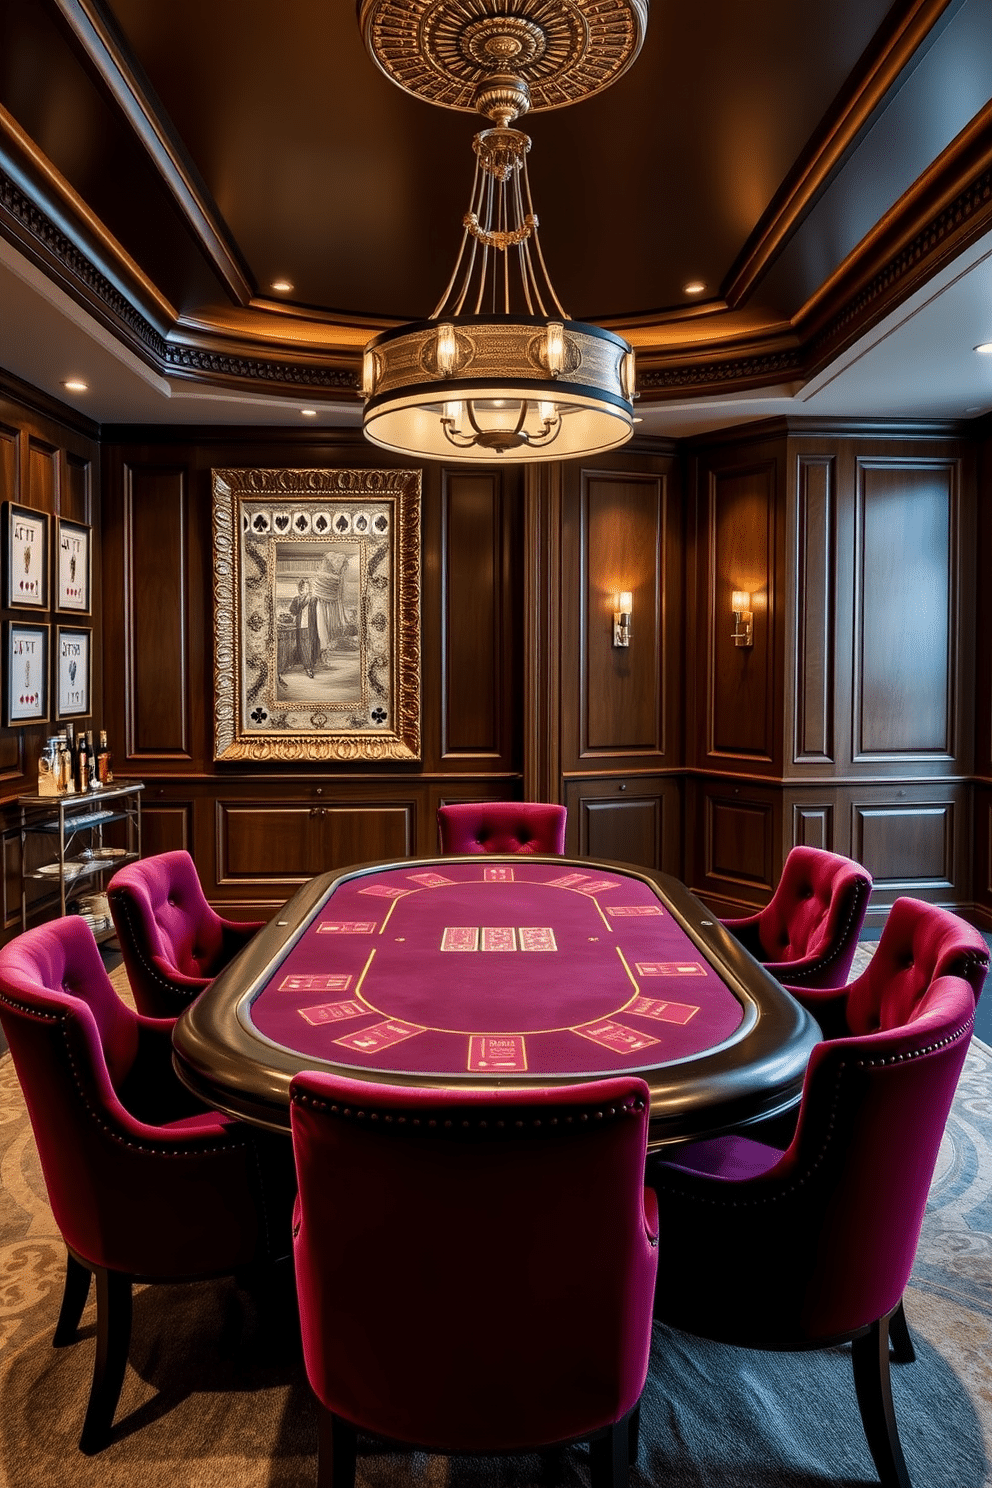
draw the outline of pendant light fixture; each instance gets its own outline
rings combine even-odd
[[[553,288],[542,253],[525,161],[532,141],[512,125],[522,113],[574,103],[608,86],[628,67],[642,46],[648,0],[359,0],[359,17],[366,46],[385,74],[404,89],[441,106],[482,113],[493,125],[474,136],[475,177],[455,267],[441,301],[428,319],[401,325],[370,340],[363,357],[364,432],[374,444],[419,458],[484,462],[559,459],[593,454],[624,444],[633,431],[634,352],[622,336],[569,318]]]

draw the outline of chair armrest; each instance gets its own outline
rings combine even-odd
[[[265,925],[267,921],[232,921],[221,918],[224,958],[225,964],[237,954]]]
[[[117,1093],[122,1106],[137,1121],[155,1126],[209,1113],[211,1109],[183,1085],[176,1074],[173,1062],[172,1033],[176,1019],[170,1018],[157,1019],[137,1014],[138,1044],[132,1067]]]

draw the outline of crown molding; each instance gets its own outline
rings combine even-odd
[[[859,244],[794,318],[796,329],[808,355],[808,376],[816,373],[992,227],[992,105],[991,101]]]
[[[255,292],[252,276],[217,206],[142,70],[132,57],[112,15],[101,0],[53,0],[100,80],[109,92],[179,206],[201,248],[234,301],[247,306]]]
[[[721,294],[732,309],[745,302],[867,131],[874,116],[911,64],[914,68],[966,0],[912,0],[906,6],[894,6],[879,32],[762,216],[724,282]]]
[[[366,339],[392,322],[291,307],[257,298],[195,316],[180,316],[6,111],[0,108],[0,233],[159,375],[229,388],[253,388],[288,396],[357,393],[361,349]],[[712,306],[624,328],[638,349],[638,390],[647,403],[691,393],[745,391],[784,382],[803,383],[822,369],[971,243],[992,228],[992,106],[990,102],[932,164],[801,309],[791,326],[755,311]]]

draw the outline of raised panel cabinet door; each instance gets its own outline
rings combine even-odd
[[[858,545],[854,759],[948,756],[954,753],[953,716],[956,681],[956,644],[954,629],[958,461],[935,461],[910,463],[859,461],[857,541]]]
[[[129,757],[140,770],[142,759],[188,759],[191,754],[188,699],[188,588],[187,553],[188,497],[185,470],[178,468],[136,467],[125,470],[125,642],[129,691],[127,700]]]
[[[583,576],[581,654],[579,659],[584,722],[581,752],[586,756],[665,751],[662,723],[663,664],[662,544],[665,489],[662,477],[617,473],[589,474],[583,476],[582,569]],[[627,648],[614,645],[613,620],[619,594],[625,590],[632,595],[631,641]]]
[[[776,466],[768,461],[747,469],[709,472],[709,569],[706,590],[709,643],[708,690],[708,752],[711,756],[767,762],[775,756],[774,724],[775,680],[773,675],[775,607],[775,500]],[[738,646],[734,639],[733,592],[747,593],[753,618],[752,645]]]
[[[503,747],[502,556],[501,484],[498,472],[445,472],[443,490],[444,678],[442,755],[500,756]]]

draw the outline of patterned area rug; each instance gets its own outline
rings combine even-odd
[[[94,1348],[94,1306],[89,1303],[78,1343],[56,1351],[50,1342],[61,1294],[64,1252],[47,1203],[30,1127],[8,1054],[0,1060],[0,1483],[11,1488],[45,1488],[66,1480],[82,1488],[221,1488],[302,1488],[315,1482],[316,1421],[300,1357],[291,1275],[286,1267],[266,1291],[249,1294],[230,1281],[136,1291],[132,1350],[113,1444],[97,1458],[82,1457],[76,1445],[88,1391]],[[847,1350],[791,1355],[760,1354],[709,1344],[656,1326],[650,1373],[642,1407],[642,1448],[630,1488],[786,1488],[877,1483],[861,1430]],[[992,1050],[975,1041],[971,1049],[943,1145],[905,1310],[917,1345],[917,1363],[892,1370],[900,1430],[914,1488],[992,1488]],[[359,1488],[588,1488],[587,1454],[579,1447],[514,1459],[449,1459],[404,1453],[371,1441],[360,1444]]]

